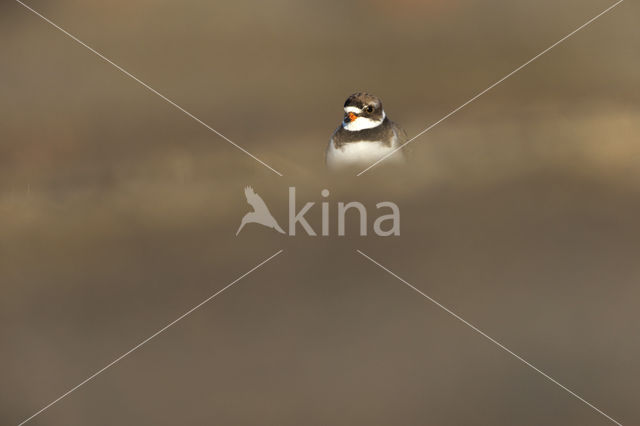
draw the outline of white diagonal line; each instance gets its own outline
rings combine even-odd
[[[171,327],[220,294],[262,266],[283,252],[283,250],[280,250],[258,264],[206,299],[190,309],[186,312],[123,354],[69,390],[48,404],[32,415],[21,422],[18,426],[22,426],[55,404],[75,391],[79,388],[99,375],[147,343],[151,340]]]
[[[127,76],[134,80],[150,91],[158,96],[209,130],[225,140],[229,143],[278,175],[283,177],[283,174],[278,171],[221,133],[185,109],[138,78],[105,56],[47,18],[20,0],[15,1],[48,23],[110,64]]]
[[[355,250],[361,255],[394,277],[430,301],[467,326],[493,343],[503,350],[534,370],[541,375],[564,390],[590,407],[617,425],[622,426],[620,423],[592,404],[579,395],[574,392],[543,371],[538,368],[522,357],[514,352],[451,310],[417,288],[360,250]]]
[[[623,2],[625,0],[620,0],[615,3],[571,32],[532,58],[473,97],[443,117],[420,132],[415,136],[382,157],[357,174],[356,176],[360,176],[404,147],[465,107],[519,71],[545,54],[599,18]]]

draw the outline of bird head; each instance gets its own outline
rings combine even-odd
[[[346,130],[355,131],[372,128],[382,124],[385,117],[385,113],[383,109],[381,100],[376,96],[363,92],[357,92],[348,97],[344,104],[344,113],[343,126]]]

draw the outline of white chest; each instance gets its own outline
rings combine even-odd
[[[342,145],[340,148],[336,148],[332,140],[327,150],[326,157],[327,166],[331,169],[337,169],[356,166],[367,166],[378,160],[393,151],[395,147],[386,145],[379,142],[364,141],[360,142],[353,142]],[[398,151],[383,161],[396,162],[404,162],[404,157],[401,151]]]

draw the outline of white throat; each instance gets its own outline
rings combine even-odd
[[[360,117],[356,118],[356,120],[348,122],[342,124],[343,128],[349,131],[358,131],[373,128],[379,126],[384,120],[386,116],[383,110],[382,118],[379,120],[374,120],[364,117]],[[345,107],[345,112],[350,112],[359,113],[362,111],[357,108],[353,107]]]

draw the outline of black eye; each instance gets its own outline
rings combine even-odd
[[[370,106],[367,106],[365,110],[367,110],[365,111],[369,113],[373,112],[373,108],[374,110],[373,106],[369,105]]]

